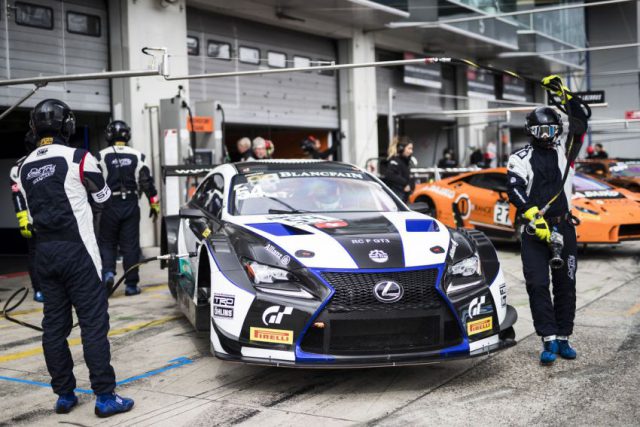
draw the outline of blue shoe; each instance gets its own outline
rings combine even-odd
[[[70,412],[74,406],[76,406],[78,402],[78,398],[76,397],[74,393],[69,393],[67,394],[59,395],[58,399],[55,406],[55,412],[58,414],[66,414]]]
[[[577,353],[575,349],[570,346],[568,339],[557,339],[558,347],[558,353],[562,358],[571,360],[577,358]]]
[[[108,293],[110,294],[112,289],[114,285],[115,278],[115,274],[112,272],[108,271],[104,273],[103,280],[103,284],[105,287]]]
[[[131,285],[126,285],[125,291],[125,295],[127,296],[131,296],[136,295],[141,293],[141,289],[135,284]]]
[[[540,355],[540,364],[546,366],[551,365],[555,362],[556,358],[556,354],[558,353],[558,344],[556,340],[549,341],[543,342],[543,350]]]
[[[40,303],[44,303],[44,297],[42,293],[43,292],[37,291],[34,294],[33,300]]]
[[[95,413],[98,417],[103,418],[109,417],[116,414],[130,411],[134,405],[133,399],[125,398],[113,393],[106,394],[100,394],[97,396],[95,408]]]

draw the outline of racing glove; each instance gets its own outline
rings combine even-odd
[[[535,235],[542,241],[546,243],[550,241],[551,232],[550,231],[549,226],[545,219],[539,213],[539,208],[535,206],[530,208],[524,213],[524,217],[528,220],[530,225],[535,231]]]
[[[28,217],[28,213],[25,209],[16,213],[17,218],[19,223],[20,232],[23,237],[28,239],[32,237],[32,227],[29,221]]]
[[[549,91],[556,94],[560,98],[563,105],[568,100],[572,99],[571,93],[568,87],[564,86],[561,77],[558,75],[550,75],[543,78],[541,82],[543,87]]]
[[[160,214],[160,207],[159,198],[156,196],[152,197],[149,201],[150,203],[150,210],[149,217],[153,219],[154,223],[155,222]]]

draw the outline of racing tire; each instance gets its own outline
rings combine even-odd
[[[424,203],[428,205],[429,206],[429,210],[426,214],[430,216],[435,219],[437,219],[437,212],[435,204],[431,198],[426,196],[421,196],[417,198],[416,198],[414,202],[417,203]]]

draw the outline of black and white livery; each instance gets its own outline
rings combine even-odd
[[[518,315],[507,303],[507,289],[495,250],[482,232],[449,230],[437,220],[408,209],[381,181],[358,167],[342,163],[310,160],[251,162],[220,165],[208,174],[179,215],[164,218],[162,252],[188,253],[192,256],[168,263],[169,285],[181,309],[198,330],[210,329],[212,353],[222,359],[251,363],[301,367],[352,367],[415,364],[486,354],[515,344],[513,326]]]

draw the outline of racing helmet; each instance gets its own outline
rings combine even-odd
[[[105,130],[105,138],[108,143],[112,145],[116,142],[121,142],[119,141],[127,142],[130,140],[131,130],[127,123],[123,121],[119,120],[115,120],[108,124]]]
[[[46,99],[37,104],[31,112],[30,117],[30,127],[32,131],[37,138],[50,137],[60,137],[66,143],[75,132],[75,116],[67,104],[57,99]]]
[[[341,204],[340,189],[338,184],[335,180],[323,179],[318,179],[310,185],[310,189],[309,196],[315,204],[320,210],[332,211],[339,209]]]
[[[539,107],[527,114],[525,128],[527,135],[531,136],[534,144],[547,148],[552,147],[555,143],[558,137],[562,134],[563,126],[561,116],[552,107]]]

